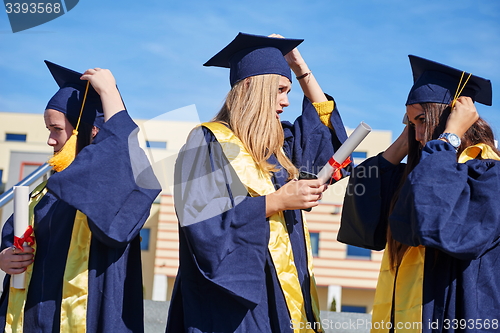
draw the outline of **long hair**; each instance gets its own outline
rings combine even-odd
[[[424,135],[424,143],[438,138],[439,135],[444,132],[447,120],[450,114],[451,110],[450,106],[446,104],[434,103],[421,103],[425,116],[426,129]],[[461,145],[457,152],[457,157],[468,147],[480,143],[488,144],[496,153],[500,155],[499,151],[495,146],[494,135],[492,130],[488,123],[480,117],[466,132],[461,139]],[[399,195],[400,190],[410,173],[420,161],[422,146],[415,138],[415,128],[409,125],[408,132],[408,149],[407,164],[400,183],[391,201],[390,213],[392,212]],[[399,266],[404,254],[408,247],[392,238],[392,234],[388,223],[387,240],[390,263],[392,268]]]
[[[280,122],[276,115],[277,96],[280,76],[275,74],[267,74],[249,77],[235,84],[228,94],[224,104],[219,112],[212,120],[226,124],[242,142],[254,161],[262,171],[270,173],[279,171],[278,166],[270,164],[267,160],[274,154],[281,165],[288,173],[290,179],[298,176],[298,170],[284,153],[282,149],[284,142],[284,133]]]

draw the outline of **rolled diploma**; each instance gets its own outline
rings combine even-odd
[[[21,238],[28,227],[29,223],[29,186],[14,186],[14,235]],[[10,277],[12,282],[11,286],[17,289],[25,289],[25,272],[18,274],[14,274]]]
[[[344,162],[371,131],[371,127],[362,121],[336,152],[333,156],[333,159],[340,164]],[[328,182],[331,178],[335,169],[328,162],[321,170],[318,174],[318,178],[324,183]]]

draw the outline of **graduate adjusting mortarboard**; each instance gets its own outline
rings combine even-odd
[[[55,153],[48,162],[58,172],[63,170],[72,163],[76,155],[78,129],[80,121],[100,128],[104,122],[101,98],[91,85],[89,81],[79,79],[83,74],[45,60],[46,64],[59,87],[59,89],[47,104],[46,109],[52,109],[64,113],[74,128],[73,133],[61,150]]]
[[[230,83],[232,88],[238,82],[248,77],[257,75],[268,74],[277,74],[287,77],[291,82],[291,70],[283,56],[290,52],[304,40],[302,39],[278,38],[247,34],[240,32],[234,40],[204,64],[204,66],[213,66],[217,67],[230,68]]]
[[[490,106],[492,103],[492,92],[491,81],[436,62],[412,55],[409,55],[410,62],[413,74],[414,84],[410,91],[406,104],[407,105],[430,102],[435,103],[449,104],[460,96],[466,96],[471,97],[473,101]]]

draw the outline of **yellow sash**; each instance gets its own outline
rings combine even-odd
[[[286,302],[290,315],[292,326],[295,332],[315,332],[309,326],[306,314],[302,292],[294,262],[292,248],[282,211],[269,217],[270,231],[270,237],[268,246]],[[201,124],[212,132],[221,146],[225,155],[241,181],[245,186],[252,197],[265,195],[276,191],[269,175],[261,171],[245,148],[242,142],[235,136],[233,132],[221,123],[211,122]],[[316,321],[315,328],[321,332],[319,314],[319,306],[315,281],[312,269],[312,256],[308,228],[303,214],[303,225],[307,251],[308,269],[311,280],[311,302]]]
[[[396,279],[395,272],[391,270],[387,251],[384,252],[375,297],[373,309],[372,326],[371,332],[388,332],[389,328],[381,323],[387,323],[391,321],[392,298],[394,294],[395,278],[396,284],[394,320],[395,329],[406,333],[421,332],[423,328],[416,323],[422,324],[422,310],[423,276],[425,248],[421,246],[418,247],[409,247],[403,258],[402,262],[398,270]],[[479,156],[484,159],[491,159],[500,160],[500,158],[489,145],[481,143],[466,148],[461,154],[458,159],[458,163],[464,163]]]
[[[91,235],[86,216],[82,212],[77,211],[75,218],[70,246],[67,259],[64,275],[61,308],[60,332],[86,333],[86,322],[88,291],[88,266],[90,249]]]
[[[87,217],[79,211],[77,211],[72,232],[71,241],[64,274],[61,307],[60,332],[86,332],[86,322],[88,289],[88,263],[90,247],[91,233],[87,221]],[[26,300],[26,296],[32,273],[33,265],[29,265],[26,271],[25,289],[21,289],[9,288],[9,297],[6,321],[5,332],[10,332],[23,333],[24,307]],[[30,224],[33,225],[34,221],[34,208],[46,193],[45,181],[33,191],[30,197]],[[33,247],[36,254],[36,233],[35,236],[35,244]]]
[[[387,248],[384,252],[375,295],[373,310],[371,332],[375,333],[389,332],[391,320],[391,313],[393,298],[393,294],[395,298],[394,303],[396,307],[394,313],[394,322],[395,332],[415,333],[421,332],[422,312],[423,279],[423,275],[425,248],[422,245],[418,247],[409,247],[404,255],[396,276],[396,272],[391,270]],[[396,289],[394,294],[394,286]]]
[[[483,143],[480,143],[475,145],[467,147],[461,154],[458,160],[459,163],[464,163],[470,160],[475,158],[480,155],[482,159],[489,159],[500,160],[500,158],[493,150],[490,146]]]

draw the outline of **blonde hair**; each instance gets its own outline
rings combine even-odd
[[[260,169],[265,172],[276,172],[280,170],[275,166],[266,161],[274,154],[281,165],[288,173],[288,180],[298,176],[298,170],[283,152],[284,134],[280,121],[276,116],[277,97],[280,75],[272,74],[266,74],[249,77],[235,84],[228,94],[222,108],[212,121],[226,123],[234,133],[241,141]]]

